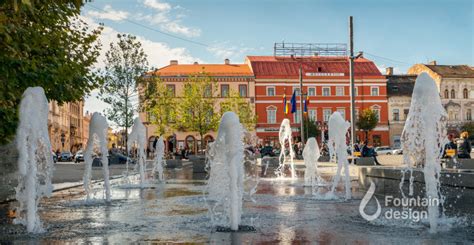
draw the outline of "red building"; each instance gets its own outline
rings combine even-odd
[[[265,143],[276,144],[278,140],[278,134],[280,123],[285,117],[290,119],[295,137],[299,135],[301,113],[297,105],[298,113],[284,115],[283,94],[289,102],[295,89],[299,94],[299,69],[301,64],[303,72],[303,93],[308,94],[310,102],[307,115],[319,124],[323,130],[329,117],[334,111],[339,111],[349,122],[350,118],[350,98],[349,61],[347,57],[327,57],[319,56],[298,58],[290,57],[264,56],[247,56],[246,63],[250,66],[255,77],[255,97],[256,111],[258,118],[256,129],[257,136]],[[369,135],[369,144],[380,145],[389,145],[389,138],[386,79],[380,72],[372,61],[364,58],[357,58],[354,65],[356,93],[356,117],[362,109],[370,108],[379,114],[379,124]],[[358,132],[357,138],[365,140],[365,133]],[[297,96],[298,104],[301,98]]]

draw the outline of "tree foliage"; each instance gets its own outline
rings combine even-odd
[[[140,82],[141,98],[140,96],[141,111],[147,113],[148,120],[151,124],[156,125],[158,134],[163,135],[171,129],[175,128],[177,113],[177,107],[179,99],[175,97],[175,91],[168,87],[166,85],[159,77],[152,75],[150,77],[146,77]]]
[[[212,130],[216,130],[220,119],[219,113],[215,113],[217,99],[215,96],[217,93],[217,82],[205,73],[201,73],[190,76],[185,82],[184,85],[183,97],[178,101],[177,129],[183,131],[195,131],[199,133],[201,141],[201,145],[203,145],[203,135]]]
[[[110,43],[110,49],[107,51],[105,59],[105,67],[102,73],[104,84],[100,89],[99,96],[100,99],[111,106],[110,108],[105,111],[107,118],[118,126],[123,127],[127,130],[131,125],[133,121],[133,116],[138,108],[138,83],[140,78],[148,68],[147,56],[144,51],[141,44],[134,35],[118,34],[116,43]]]
[[[316,121],[307,116],[305,117],[304,118],[304,123],[303,127],[305,139],[308,140],[308,138],[313,137],[317,138],[318,137],[321,135],[321,131],[319,130],[317,124],[316,126]]]
[[[42,86],[49,100],[55,100],[59,103],[81,100],[89,92],[98,87],[100,83],[92,69],[99,54],[100,44],[96,41],[103,27],[91,30],[83,21],[78,19],[81,6],[85,3],[81,0],[13,0],[13,1],[0,1],[0,79],[2,86],[0,94],[0,145],[9,142],[14,136],[18,120],[18,108],[22,93],[27,87],[36,86]]]
[[[257,121],[257,117],[255,114],[254,106],[249,103],[245,98],[240,96],[239,92],[231,90],[230,92],[230,96],[224,100],[221,104],[221,108],[220,113],[221,117],[226,111],[231,111],[235,113],[239,116],[239,120],[246,129],[246,130],[251,131],[255,129],[255,125]]]
[[[368,141],[368,132],[372,130],[377,126],[379,119],[376,112],[370,109],[365,109],[360,113],[357,122],[356,120],[356,125],[358,129],[364,131],[366,135],[366,141]]]

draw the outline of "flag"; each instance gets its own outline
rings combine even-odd
[[[296,89],[293,93],[291,100],[291,113],[295,113],[296,111]]]
[[[288,106],[287,101],[286,94],[284,94],[283,97],[284,114],[287,115],[288,113]]]
[[[304,113],[307,113],[308,112],[309,98],[307,97],[304,102]]]

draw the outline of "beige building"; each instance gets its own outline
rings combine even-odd
[[[405,124],[411,103],[411,98],[417,75],[393,75],[393,68],[389,67],[386,74],[387,80],[387,93],[388,101],[389,123],[390,146],[394,148],[401,148],[401,143],[400,139]]]
[[[474,71],[470,66],[464,65],[438,65],[435,60],[429,64],[417,64],[408,69],[408,74],[419,74],[422,72],[426,72],[435,80],[442,99],[442,102],[448,114],[448,132],[457,135],[459,134],[460,128],[465,122],[471,122],[474,115]]]
[[[174,95],[179,97],[182,93],[184,88],[184,83],[190,75],[205,72],[217,80],[218,88],[218,97],[227,97],[230,91],[238,91],[241,97],[245,97],[249,103],[255,103],[255,94],[254,77],[250,67],[246,64],[231,64],[227,58],[222,64],[178,64],[178,61],[172,60],[169,65],[161,68],[154,71],[154,75],[159,76],[166,84],[169,88],[175,91]],[[215,140],[216,132],[210,132],[204,136],[204,146],[201,146],[199,133],[195,132],[189,132],[177,131],[175,132],[170,132],[164,135],[167,150],[175,152],[181,148],[189,148],[192,152],[196,152],[206,147],[207,142]],[[149,123],[146,113],[140,113],[140,117],[147,129],[148,146],[151,147],[154,140],[157,135],[155,126]]]
[[[88,111],[87,110],[85,114],[83,117],[83,124],[82,139],[82,143],[84,149],[87,145],[87,143],[89,136],[89,128],[92,115],[93,114]]]
[[[66,103],[59,105],[54,101],[49,102],[48,127],[48,131],[53,151],[69,151],[73,153],[82,148],[83,144],[83,132],[84,128],[83,123],[83,108],[84,104],[83,101]]]

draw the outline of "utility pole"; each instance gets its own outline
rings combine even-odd
[[[300,116],[299,114],[300,122],[300,130],[301,142],[304,147],[304,134],[303,115],[303,101],[304,97],[303,90],[303,76],[302,63],[300,63],[299,72],[300,91]]]
[[[354,154],[355,132],[355,95],[354,72],[354,55],[353,32],[353,16],[349,16],[349,47],[350,51],[349,62],[350,84],[350,111],[351,117],[350,115],[351,125],[351,130],[350,134],[351,138],[350,142],[351,144],[351,148],[352,164],[355,164]]]

